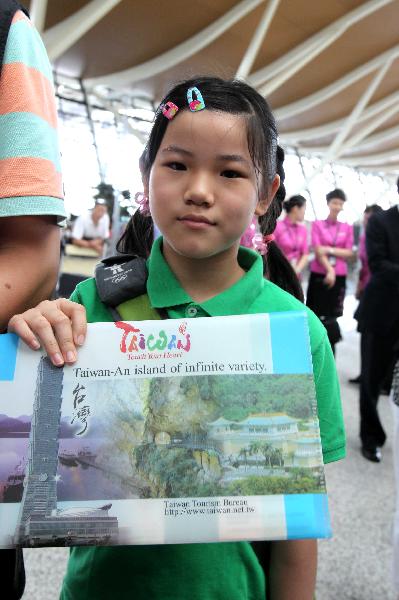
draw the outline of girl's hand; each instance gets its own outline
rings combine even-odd
[[[328,270],[326,275],[323,281],[324,281],[324,283],[330,290],[335,284],[336,278],[336,274],[334,269],[330,268],[332,269]]]
[[[60,299],[52,301],[43,301],[34,308],[12,317],[8,323],[8,332],[14,332],[21,337],[24,342],[33,349],[38,349],[42,345],[54,365],[61,366],[65,363],[75,363],[77,356],[76,346],[81,346],[84,342],[87,329],[86,311],[82,305],[65,299]]]

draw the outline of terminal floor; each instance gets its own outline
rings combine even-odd
[[[352,318],[354,301],[350,295],[347,299],[345,314],[341,324],[345,338],[337,347],[337,365],[340,379],[347,436],[347,456],[345,460],[327,465],[326,474],[333,531],[333,539],[319,541],[319,562],[316,600],[397,600],[391,582],[391,561],[392,549],[391,538],[394,498],[391,409],[388,397],[382,396],[379,403],[380,414],[389,437],[383,451],[383,461],[379,464],[370,463],[361,457],[358,436],[358,386],[348,384],[348,379],[357,375],[359,367],[359,338]],[[55,600],[58,596],[68,554],[67,549],[37,549],[24,551],[27,573],[27,583],[23,600]]]

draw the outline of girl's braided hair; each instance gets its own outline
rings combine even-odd
[[[148,141],[140,160],[140,167],[144,178],[148,178],[153,164],[169,122],[162,113],[161,106],[169,100],[177,105],[180,111],[188,108],[186,93],[189,87],[196,87],[200,89],[206,105],[206,110],[213,110],[242,116],[246,119],[248,147],[254,166],[258,174],[260,196],[266,192],[273,181],[276,173],[280,176],[280,186],[265,215],[259,218],[260,232],[265,235],[273,233],[277,220],[281,213],[285,196],[284,180],[285,176],[283,165],[284,159],[284,152],[277,142],[277,128],[274,118],[267,102],[258,92],[241,80],[225,80],[214,77],[201,77],[180,82],[166,94],[155,115],[154,122]],[[143,215],[136,210],[117,246],[118,251],[124,253],[132,253],[145,257],[149,255],[153,239],[153,223],[151,217]],[[265,277],[303,301],[303,293],[295,272],[275,243],[271,241],[268,254],[263,257]]]

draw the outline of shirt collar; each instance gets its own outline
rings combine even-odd
[[[333,220],[329,217],[327,217],[326,222],[329,226],[337,226],[341,224],[342,223],[337,220]]]
[[[297,225],[297,223],[296,222],[292,222],[288,215],[284,218],[284,222],[287,226],[292,227],[296,227]]]
[[[261,256],[248,248],[240,247],[238,254],[238,261],[240,265],[246,272],[244,276],[228,289],[214,297],[198,305],[211,316],[215,316],[246,314],[264,286],[263,269],[263,262]],[[192,299],[182,287],[164,258],[162,252],[162,236],[154,241],[147,265],[148,270],[147,291],[153,308],[167,308],[192,303]]]

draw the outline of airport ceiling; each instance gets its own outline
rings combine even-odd
[[[37,27],[41,32],[56,74],[82,79],[87,90],[105,101],[114,102],[119,98],[159,100],[170,83],[189,76],[204,74],[243,77],[268,99],[276,115],[282,144],[297,148],[299,152],[321,155],[323,162],[335,161],[368,171],[399,172],[399,0],[81,0],[32,0],[26,4]]]

